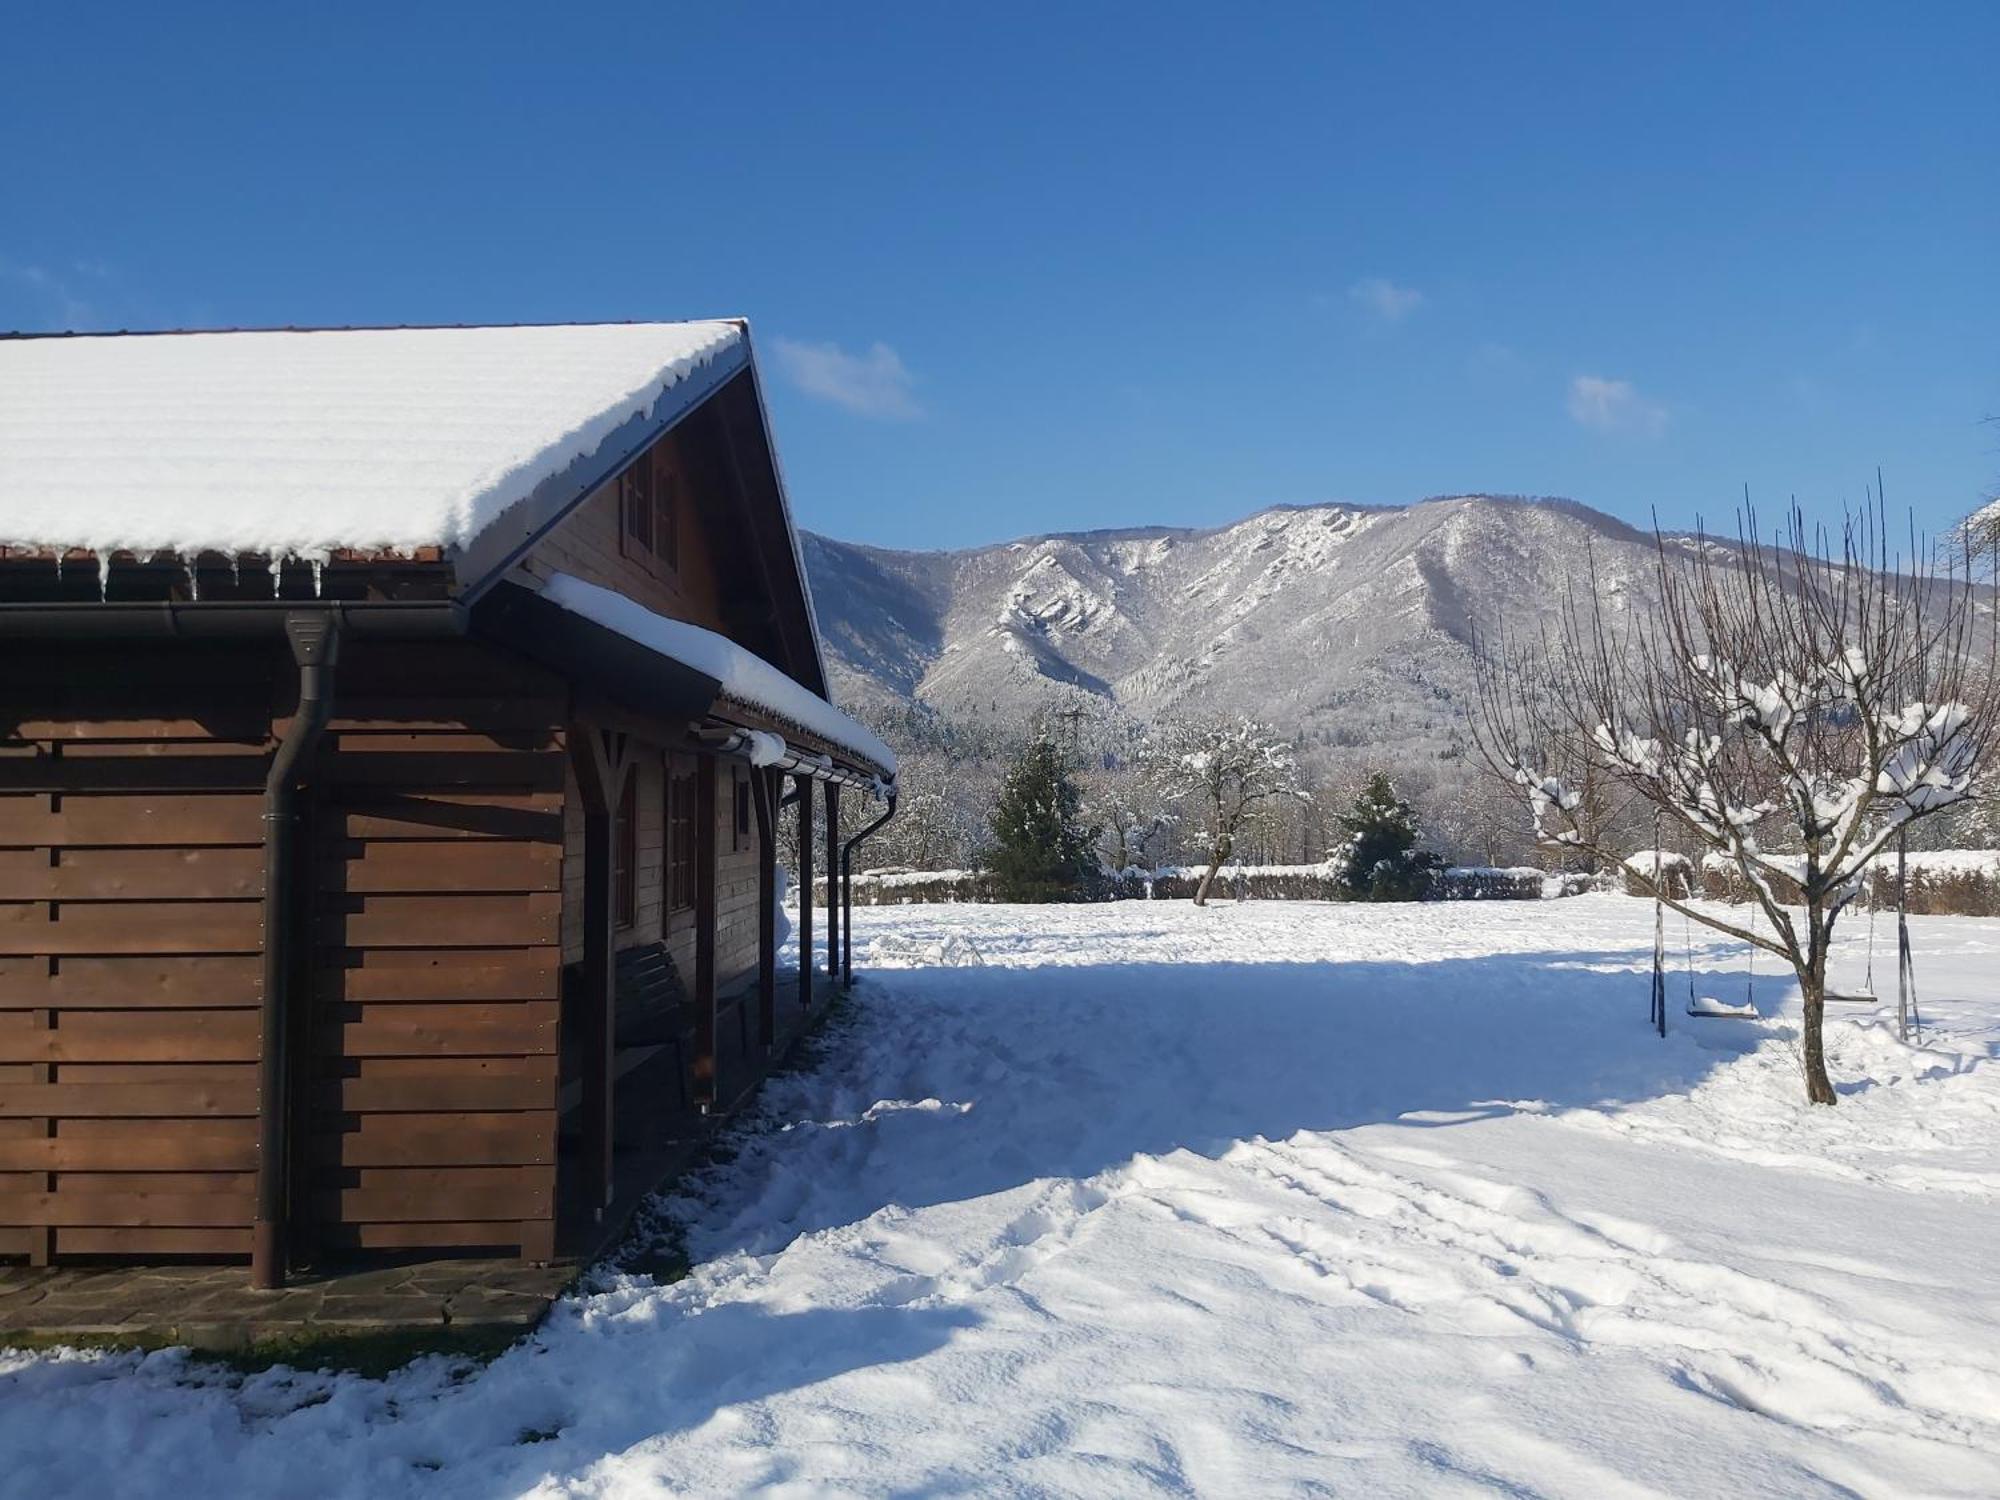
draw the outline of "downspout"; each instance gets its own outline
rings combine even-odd
[[[881,828],[895,815],[898,794],[892,789],[888,794],[886,810],[874,821],[855,833],[843,846],[841,856],[841,897],[843,909],[842,928],[842,982],[844,986],[852,984],[852,856],[858,845]]]
[[[264,790],[263,974],[258,1109],[257,1200],[252,1240],[251,1286],[270,1290],[282,1285],[286,1263],[287,1166],[290,1063],[288,1017],[294,959],[291,927],[297,773],[321,737],[331,712],[331,674],[338,655],[340,615],[332,611],[299,610],[288,615],[283,624],[299,674],[298,708],[272,760]]]

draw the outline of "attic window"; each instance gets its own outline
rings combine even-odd
[[[680,481],[668,446],[664,442],[656,444],[619,475],[618,486],[622,553],[652,570],[677,571],[678,563]]]

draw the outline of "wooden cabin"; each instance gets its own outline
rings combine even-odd
[[[800,964],[780,972],[778,820],[794,820],[803,889],[893,804],[894,755],[834,706],[746,325],[715,323],[239,332],[0,338],[0,1253],[40,1264],[101,1257],[246,1259],[259,1286],[334,1255],[485,1250],[544,1261],[557,1254],[560,1215],[601,1222],[613,1178],[621,1088],[711,1107],[814,1007],[812,904],[798,910]],[[837,904],[825,912],[827,969],[839,954]]]

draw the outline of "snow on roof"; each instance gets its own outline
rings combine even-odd
[[[892,777],[898,767],[895,753],[874,733],[748,649],[705,627],[663,616],[616,592],[563,573],[553,573],[542,588],[541,598],[718,681],[724,699],[791,723],[850,753]]]
[[[621,424],[649,410],[664,392],[745,338],[736,322],[673,323],[110,335],[0,340],[0,544],[145,553],[206,551],[321,557],[339,549],[410,551],[426,546],[463,546],[535,487],[591,453]]]

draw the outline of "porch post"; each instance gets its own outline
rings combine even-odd
[[[695,813],[695,962],[694,985],[695,1030],[693,1098],[704,1113],[715,1105],[718,1095],[716,964],[717,866],[717,757],[703,754],[697,758]]]
[[[582,1145],[580,1167],[586,1202],[593,1221],[600,1221],[613,1193],[614,964],[613,857],[613,812],[622,793],[623,769],[615,765],[597,729],[579,724],[569,730],[568,747],[581,797],[583,830],[583,953],[578,1013],[581,1032]]]
[[[810,1011],[813,1000],[813,821],[814,783],[810,777],[801,775],[796,778],[798,818],[797,839],[799,869],[797,873],[800,892],[798,933],[799,973],[799,998],[802,1009]]]
[[[776,846],[775,807],[780,785],[778,773],[765,768],[752,769],[750,786],[758,827],[759,946],[758,951],[758,1031],[761,1047],[768,1051],[776,1042]]]
[[[827,889],[827,973],[830,991],[837,990],[840,978],[839,958],[840,946],[839,854],[838,829],[840,793],[838,783],[828,782],[825,791],[825,822]]]

